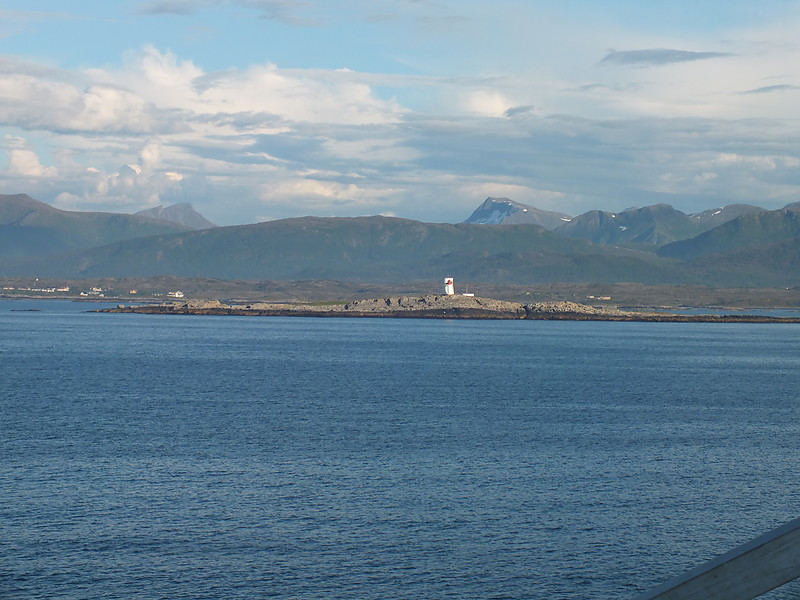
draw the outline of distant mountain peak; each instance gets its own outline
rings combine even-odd
[[[800,201],[797,202],[795,202],[785,205],[782,210],[800,211]]]
[[[195,210],[190,203],[177,203],[166,207],[161,205],[135,213],[138,216],[142,216],[172,222],[195,230],[208,229],[218,227]]]
[[[706,210],[701,212],[688,215],[694,221],[702,224],[704,230],[709,230],[746,214],[760,212],[766,210],[756,206],[745,204],[732,204]]]
[[[472,214],[464,223],[475,224],[536,224],[551,230],[569,221],[571,217],[565,214],[542,210],[535,207],[523,204],[504,197],[488,197]]]
[[[600,244],[632,244],[661,245],[679,239],[692,236],[699,232],[699,226],[695,226],[684,213],[667,204],[661,203],[643,207],[631,207],[616,213],[594,210],[580,215],[556,230],[557,233],[570,237],[584,238]]]
[[[0,225],[5,225],[14,223],[41,213],[54,212],[58,210],[49,205],[40,201],[36,200],[25,194],[4,195],[0,194]]]

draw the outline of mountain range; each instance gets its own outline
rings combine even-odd
[[[455,277],[460,281],[521,283],[554,282],[637,282],[651,284],[699,283],[715,286],[788,287],[800,284],[800,203],[772,211],[748,205],[733,205],[689,215],[663,204],[612,213],[594,210],[575,217],[545,211],[506,199],[488,198],[464,224],[427,223],[390,217],[327,218],[304,217],[247,225],[215,227],[207,221],[174,216],[196,213],[189,205],[130,215],[62,211],[23,195],[0,197],[0,275],[78,278],[101,277],[152,277],[162,275],[253,280],[290,280],[313,279],[394,282]]]
[[[597,210],[593,210],[574,217],[561,213],[545,211],[504,198],[489,197],[474,212],[464,223],[487,224],[513,224],[526,223],[537,224],[565,236],[587,239],[599,244],[609,244],[643,246],[658,246],[693,237],[743,215],[767,211],[760,207],[743,204],[736,204],[687,215],[666,204],[658,204],[641,208],[633,207],[617,213]]]

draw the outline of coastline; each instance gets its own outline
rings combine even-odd
[[[286,317],[381,318],[471,319],[496,320],[543,320],[643,322],[712,323],[800,323],[800,317],[781,317],[746,314],[695,314],[691,315],[627,310],[592,306],[565,301],[524,304],[476,297],[437,295],[414,297],[394,297],[378,299],[358,300],[343,304],[326,304],[314,305],[294,303],[283,304],[269,303],[228,304],[214,300],[195,300],[170,302],[157,304],[120,304],[115,308],[101,309],[95,312],[163,315],[196,315]]]

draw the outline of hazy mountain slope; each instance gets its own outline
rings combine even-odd
[[[39,256],[63,252],[67,247],[58,236],[53,235],[51,229],[44,227],[22,227],[11,225],[0,225],[0,257],[14,257]]]
[[[659,260],[651,253],[632,251],[626,251],[622,254],[612,255],[602,253],[594,254],[581,253],[569,254],[546,252],[531,253],[503,252],[487,256],[480,256],[470,252],[454,253],[447,256],[443,266],[447,273],[458,273],[458,280],[517,283],[562,282],[583,282],[600,283],[635,282],[647,284],[686,283],[695,283],[699,281],[690,270],[684,269],[681,263]]]
[[[26,194],[6,195],[0,194],[0,224],[11,224],[21,220],[32,213],[39,211],[46,211],[53,208],[45,203],[35,200]]]
[[[498,198],[488,197],[463,223],[480,224],[531,224],[540,225],[551,231],[571,219],[568,215],[561,213],[546,211],[505,198]]]
[[[633,208],[617,213],[601,211],[590,211],[576,217],[556,229],[557,233],[570,237],[587,239],[600,244],[646,244],[658,246],[697,235],[703,230],[699,220],[693,220],[687,215],[666,204],[658,204],[642,208]]]
[[[745,204],[733,204],[688,215],[692,221],[700,226],[701,232],[706,231],[746,214],[765,211],[766,209],[757,206]]]
[[[188,228],[197,230],[215,227],[217,226],[208,220],[203,215],[196,211],[192,205],[188,203],[180,203],[167,206],[159,206],[134,213],[136,215],[156,219],[172,222]]]
[[[212,277],[222,279],[329,279],[375,281],[395,281],[440,278],[446,275],[484,281],[516,280],[530,282],[541,279],[569,281],[587,279],[593,281],[625,280],[633,272],[646,275],[649,281],[668,281],[680,276],[677,263],[642,252],[597,246],[583,240],[575,240],[558,236],[537,225],[513,225],[430,224],[388,217],[334,218],[305,217],[243,226],[228,227],[127,241],[99,248],[74,253],[61,259],[26,263],[15,267],[37,275],[70,277],[125,276],[146,277],[167,274],[189,277]]]
[[[727,253],[746,248],[772,244],[779,241],[800,237],[800,208],[786,208],[772,211],[751,212],[692,238],[666,245],[657,251],[660,256],[689,260],[702,256]]]
[[[176,224],[133,215],[110,213],[64,211],[35,200],[24,194],[16,195],[0,195],[0,256],[32,256],[98,246],[128,239],[186,230],[186,228]]]
[[[710,285],[727,285],[747,287],[791,287],[800,286],[800,238],[794,237],[773,243],[754,246],[725,253],[702,256],[688,263],[689,267],[696,271]]]

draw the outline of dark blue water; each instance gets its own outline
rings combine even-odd
[[[406,598],[585,599],[628,598],[800,514],[800,325],[456,321],[152,316],[83,313],[91,305],[57,302],[0,301],[0,599],[99,599]],[[789,598],[796,586],[768,597]],[[11,311],[32,306],[41,312]]]
[[[780,317],[797,319],[800,318],[800,310],[796,309],[774,308],[764,308],[742,309],[722,308],[690,307],[661,309],[643,308],[633,307],[626,310],[650,312],[660,312],[669,314],[690,315],[716,315],[721,316],[725,315],[740,316],[747,315]]]

